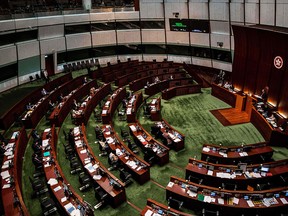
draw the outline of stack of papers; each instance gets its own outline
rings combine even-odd
[[[82,141],[81,140],[77,140],[76,142],[75,140],[75,144],[77,148],[79,148],[83,146]]]
[[[92,163],[89,163],[85,165],[85,168],[91,173],[95,172],[97,170],[93,167]]]
[[[137,167],[136,163],[134,162],[136,161],[130,161],[130,160],[125,163],[128,165],[133,169],[136,169]]]
[[[47,133],[51,131],[51,128],[48,128],[43,131],[46,133]]]
[[[48,146],[49,144],[49,139],[44,139],[46,140],[42,140],[42,147],[44,148]]]
[[[52,179],[51,177],[47,183],[51,186],[58,184],[58,183],[57,179],[53,178]]]
[[[173,182],[169,182],[167,186],[171,188],[173,187],[174,183]]]
[[[153,210],[152,212],[149,208],[148,210],[145,214],[144,216],[152,216],[153,215],[154,216]]]
[[[197,195],[198,194],[192,191],[188,190],[187,193],[190,197],[196,197]]]
[[[287,200],[284,198],[280,198],[281,202],[284,204],[288,204]]]
[[[234,204],[238,205],[239,203],[239,199],[235,197],[233,199],[233,204]]]
[[[207,147],[203,147],[202,151],[203,150],[205,152],[209,152],[211,150]]]
[[[100,175],[93,175],[93,179],[95,180],[99,180],[103,177]]]
[[[218,198],[218,203],[222,205],[224,205],[224,199],[220,198]]]
[[[247,203],[249,207],[254,207],[254,205],[252,201],[251,200],[247,200]]]
[[[239,152],[239,154],[242,158],[244,156],[248,156],[248,153],[246,152]]]
[[[213,171],[212,170],[208,170],[207,175],[213,176],[211,175],[213,175]]]
[[[105,115],[107,114],[108,110],[102,110],[102,114]]]
[[[222,152],[219,152],[219,156],[220,155],[224,157],[227,157],[227,154]]]
[[[84,149],[80,151],[80,154],[84,154],[88,152],[86,151],[88,150]]]
[[[130,127],[130,128],[133,132],[137,131],[136,127],[133,125],[128,126]]]
[[[9,171],[7,170],[2,172],[1,171],[1,175],[2,179],[5,179],[10,177]]]

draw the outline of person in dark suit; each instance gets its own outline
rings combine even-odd
[[[267,85],[265,88],[261,90],[261,95],[260,95],[264,103],[266,103],[268,98],[269,88]]]

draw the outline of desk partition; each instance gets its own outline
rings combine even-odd
[[[28,216],[29,214],[22,197],[22,183],[21,185],[22,179],[22,164],[23,160],[22,159],[24,155],[28,140],[27,137],[26,131],[23,126],[22,129],[13,133],[8,143],[5,147],[5,153],[4,151],[3,161],[1,169],[1,192],[4,211],[5,215],[14,216],[18,215],[19,216],[23,215]]]
[[[150,117],[152,121],[157,121],[161,120],[161,97],[157,97],[159,98],[153,98],[150,104],[149,103],[150,113]]]

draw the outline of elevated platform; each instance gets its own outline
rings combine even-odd
[[[233,125],[246,123],[250,122],[250,118],[247,112],[234,108],[229,108],[225,109],[213,110],[210,111],[218,120],[223,126],[228,126]]]

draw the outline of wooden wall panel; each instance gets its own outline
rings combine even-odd
[[[280,113],[288,116],[288,59],[288,45],[287,41],[288,35],[286,32],[274,31],[270,29],[266,29],[250,26],[233,26],[233,29],[235,41],[235,52],[233,65],[232,78],[233,85],[237,88],[245,92],[260,94],[261,90],[267,85],[269,88],[269,93],[268,102],[270,102],[278,108]],[[277,56],[281,56],[284,63],[281,69],[277,69],[274,65],[274,58]]]
[[[259,63],[258,65],[260,54],[261,54],[261,50],[259,38],[259,31],[255,29],[249,29],[249,30],[246,34],[246,38],[249,38],[246,44],[247,44],[246,66],[246,73],[244,87],[244,92],[254,93],[256,87],[255,82],[257,78],[258,69]]]
[[[232,81],[235,88],[242,90],[244,86],[245,77],[247,52],[247,45],[246,47],[247,40],[246,33],[246,29],[239,26],[233,26],[234,37],[234,41],[235,51],[233,64],[232,69]]]

